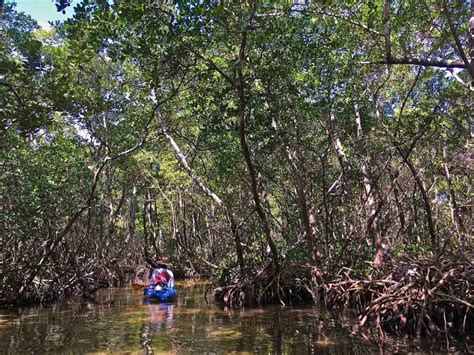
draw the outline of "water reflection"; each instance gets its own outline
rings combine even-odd
[[[359,335],[353,336],[350,331],[355,322],[352,313],[332,313],[315,308],[297,308],[274,306],[240,310],[232,310],[205,304],[203,286],[190,287],[181,286],[178,302],[173,304],[157,304],[144,302],[141,293],[135,293],[127,289],[111,289],[100,293],[101,300],[113,302],[100,305],[73,303],[61,303],[46,307],[35,307],[0,311],[0,353],[14,354],[31,352],[36,353],[175,353],[179,354],[198,353],[212,353],[217,354],[236,353],[281,354],[366,354],[385,350],[403,353],[414,352],[446,352],[445,343],[415,343],[407,339],[388,339],[381,349],[369,332],[365,339]],[[461,350],[460,344],[450,343],[450,350]]]
[[[175,305],[171,304],[164,303],[160,304],[154,303],[148,300],[144,300],[144,306],[147,307],[151,319],[149,324],[157,329],[164,328],[171,328],[173,323],[173,312]]]

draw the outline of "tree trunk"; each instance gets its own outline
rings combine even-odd
[[[313,228],[315,223],[315,216],[312,214],[310,215],[307,202],[304,180],[296,161],[295,153],[290,151],[290,149],[287,145],[285,148],[286,157],[295,180],[298,204],[300,215],[303,225],[308,246],[308,255],[311,265],[316,265],[320,255],[319,251],[317,250],[316,239],[317,237],[315,228]]]
[[[251,158],[250,151],[246,139],[246,111],[245,82],[243,74],[243,65],[246,56],[245,52],[247,32],[244,31],[239,51],[239,56],[236,70],[237,72],[237,80],[236,84],[238,93],[238,109],[237,124],[239,131],[239,138],[241,151],[244,157],[246,164],[251,187],[251,191],[256,211],[268,243],[273,264],[276,270],[280,269],[278,258],[278,250],[273,240],[271,227],[267,216],[263,208],[259,192],[257,177],[257,173]]]
[[[429,199],[427,194],[426,189],[416,169],[416,168],[410,160],[411,159],[406,159],[406,163],[410,170],[420,191],[422,198],[426,216],[427,225],[431,240],[431,244],[433,248],[437,248],[437,240],[435,228],[432,216],[432,211]]]
[[[381,268],[383,264],[383,241],[381,232],[379,226],[379,219],[375,210],[375,202],[373,197],[374,193],[373,189],[374,189],[369,177],[369,168],[367,162],[363,159],[367,155],[364,146],[365,146],[361,117],[358,105],[356,103],[354,106],[356,117],[356,128],[358,141],[361,146],[359,149],[363,160],[360,162],[360,166],[363,176],[363,204],[365,201],[365,209],[368,216],[373,216],[373,221],[369,224],[368,233],[375,245],[376,253],[373,264],[375,269]]]
[[[127,244],[131,241],[132,245],[136,244],[135,243],[135,222],[137,206],[137,190],[135,184],[132,189],[132,194],[130,202],[130,210],[128,227],[128,231],[127,236],[125,242]]]
[[[471,66],[474,66],[474,0],[470,0],[470,11],[469,30],[469,34],[470,54],[470,60]]]
[[[444,164],[444,169],[449,191],[450,198],[451,216],[453,225],[458,235],[460,244],[463,248],[466,244],[466,230],[462,219],[460,213],[456,198],[451,176],[449,169],[448,159],[446,150],[445,148],[443,152]]]
[[[243,250],[240,235],[237,224],[235,222],[233,218],[229,215],[229,219],[231,227],[231,231],[233,236],[236,251],[237,255],[237,259],[240,269],[241,273],[245,273],[245,265],[243,255]]]

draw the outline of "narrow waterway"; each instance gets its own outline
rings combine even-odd
[[[102,290],[97,297],[106,304],[98,305],[69,301],[47,306],[12,309],[0,309],[0,354],[32,353],[93,354],[123,353],[128,354],[159,353],[200,354],[249,353],[272,354],[361,354],[387,352],[407,353],[460,352],[466,349],[459,344],[445,340],[434,343],[428,342],[416,342],[412,339],[389,338],[382,346],[369,334],[353,334],[355,320],[351,315],[330,312],[311,307],[304,308],[275,306],[240,310],[228,310],[206,303],[204,296],[205,284],[189,283],[178,284],[179,298],[175,304],[145,304],[141,293],[127,288]]]

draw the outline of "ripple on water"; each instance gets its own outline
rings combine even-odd
[[[97,296],[105,300],[115,300],[114,304],[100,305],[73,303],[62,303],[49,307],[34,307],[15,310],[0,310],[0,352],[11,354],[34,352],[39,353],[138,354],[152,351],[156,354],[177,354],[200,353],[230,354],[277,353],[287,354],[318,353],[355,353],[362,354],[380,351],[380,346],[369,336],[366,341],[359,335],[351,335],[352,327],[358,320],[351,315],[342,315],[315,308],[270,306],[262,308],[250,308],[234,310],[207,304],[203,297],[206,284],[194,287],[191,282],[179,283],[179,297],[176,304],[144,304],[142,293],[126,289],[105,290]],[[458,344],[451,342],[448,347],[440,342],[434,344],[419,342],[415,344],[410,340],[399,338],[391,341],[387,339],[383,349],[387,351],[428,353],[463,350]]]
[[[220,327],[212,327],[207,330],[207,335],[208,337],[217,338],[226,338],[226,340],[231,339],[237,339],[243,337],[243,333],[240,331],[236,329]]]

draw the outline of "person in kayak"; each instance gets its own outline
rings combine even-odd
[[[169,258],[163,257],[157,264],[155,268],[152,272],[149,283],[150,287],[151,286],[157,291],[162,290],[168,288],[174,288],[174,277],[173,273],[169,268],[171,265]]]

